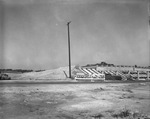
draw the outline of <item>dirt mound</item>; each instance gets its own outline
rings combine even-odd
[[[68,67],[60,67],[60,68],[49,70],[47,70],[39,72],[28,72],[30,73],[17,74],[13,75],[13,77],[11,78],[16,79],[31,80],[44,79],[65,79],[66,77],[65,73],[66,73],[68,77],[68,69],[69,71]],[[75,66],[72,66],[72,70],[74,67]]]

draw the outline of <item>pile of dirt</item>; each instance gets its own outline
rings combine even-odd
[[[17,79],[27,80],[31,80],[46,79],[66,79],[66,74],[68,77],[68,71],[69,71],[68,67],[60,67],[60,68],[49,70],[47,70],[39,72],[33,72],[18,74],[14,74],[12,75],[11,73],[11,78],[14,79],[18,80]],[[74,67],[75,66],[72,66],[72,70]]]

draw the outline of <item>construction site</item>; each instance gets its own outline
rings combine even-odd
[[[57,69],[48,70],[42,71],[33,71],[21,73],[15,72],[1,72],[1,78],[3,78],[0,83],[0,118],[3,119],[68,119],[150,119],[150,96],[149,67],[121,66],[117,65],[111,66],[101,66],[97,65],[91,66],[71,66],[71,78],[69,78],[69,67],[61,67]]]
[[[150,0],[64,0],[0,0],[0,73],[0,119],[150,119],[150,87],[149,44],[150,22]],[[97,62],[96,64],[86,64]],[[105,63],[108,62],[115,64]],[[70,30],[70,24],[72,29]]]
[[[103,80],[103,81],[107,80],[111,80],[116,79],[124,81],[127,80],[135,80],[133,81],[140,80],[149,80],[150,78],[150,69],[148,68],[143,68],[127,67],[119,67],[121,66],[115,67],[117,66],[113,67],[111,67],[105,66],[107,67],[91,66],[84,66],[82,67],[78,67],[78,69],[74,69],[74,71],[75,77],[73,77],[77,80],[82,80],[87,79],[88,81],[88,79],[92,81],[97,80]]]
[[[71,78],[69,78],[69,68],[67,67],[61,67],[57,69],[48,70],[40,71],[31,71],[22,73],[18,71],[19,72],[13,71],[2,71],[0,77],[1,80],[42,80],[49,80],[49,81],[53,80],[53,81],[57,80],[62,81],[60,80],[67,81],[72,81],[93,82],[104,81],[102,82],[113,81],[134,81],[132,82],[141,81],[150,81],[150,69],[147,67],[143,67],[125,66],[121,66],[117,65],[113,66],[100,66],[96,65],[98,66],[72,66],[71,69]]]

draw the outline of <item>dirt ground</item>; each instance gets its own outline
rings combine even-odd
[[[137,83],[125,84],[117,83],[109,84],[111,83],[103,84],[97,84],[25,84],[1,85],[0,90],[0,119],[150,119],[150,83]]]

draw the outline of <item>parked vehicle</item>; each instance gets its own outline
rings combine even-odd
[[[6,74],[0,73],[0,80],[11,80],[11,78]]]

